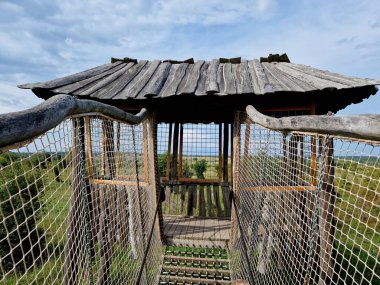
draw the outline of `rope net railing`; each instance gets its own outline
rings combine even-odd
[[[156,187],[154,161],[154,145],[153,140],[154,124],[151,118],[144,120],[141,124],[133,125],[98,114],[76,115],[64,120],[60,124],[32,140],[1,150],[0,159],[0,284],[137,284],[153,284],[158,282],[157,278],[162,257],[162,248],[157,219],[155,219],[156,197]],[[138,282],[140,267],[143,272]],[[146,254],[146,262],[142,261]]]
[[[231,261],[232,280],[241,279],[253,284],[380,284],[380,224],[379,220],[380,206],[380,142],[303,132],[283,132],[271,130],[253,122],[250,118],[241,112],[236,118],[235,135],[234,198],[236,207],[232,211],[233,226],[232,230]]]

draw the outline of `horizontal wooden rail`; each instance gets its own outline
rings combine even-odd
[[[295,116],[279,118],[275,118],[264,115],[256,110],[253,106],[249,105],[246,109],[247,114],[252,121],[264,127],[275,130],[287,132],[295,131],[316,133],[321,134],[327,134],[342,137],[355,138],[365,140],[380,141],[380,115],[360,115],[340,117],[336,116],[320,115],[299,116]]]
[[[137,182],[136,181],[132,181],[114,180],[109,180],[95,179],[91,179],[89,180],[90,184],[105,185],[111,185],[130,186],[137,186]],[[139,186],[144,187],[148,186],[148,183],[144,182],[139,182]]]
[[[248,186],[244,187],[244,186],[239,190],[244,191],[244,190],[249,191],[312,191],[316,190],[316,186]]]
[[[143,109],[136,115],[131,114],[113,106],[90,100],[82,100],[72,96],[66,95],[57,95],[32,108],[18,112],[9,113],[0,115],[0,148],[6,147],[32,139],[44,133],[58,125],[64,120],[71,116],[90,113],[95,113],[103,115],[115,120],[125,122],[132,125],[141,123],[147,117],[147,110]]]

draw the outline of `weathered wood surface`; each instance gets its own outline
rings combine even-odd
[[[58,95],[32,108],[23,111],[5,114],[0,115],[0,148],[6,147],[32,139],[55,127],[68,117],[88,113],[98,113],[106,116],[112,119],[117,120],[131,124],[139,124],[146,118],[147,110],[143,109],[136,115],[125,112],[115,107],[101,103],[89,100],[80,100],[68,95]]]
[[[340,117],[324,115],[312,116],[297,116],[291,117],[275,118],[264,115],[259,112],[252,106],[247,106],[246,110],[249,117],[252,121],[267,128],[280,131],[287,132],[295,131],[304,132],[323,134],[367,140],[380,141],[380,115],[361,115]]]
[[[114,63],[101,66],[75,74],[45,82],[21,85],[18,87],[33,89],[33,92],[54,95],[59,93],[74,94],[80,96],[90,96],[102,99],[122,99],[133,98],[142,99],[152,97],[166,97],[180,95],[193,94],[197,96],[214,95],[255,94],[259,95],[276,92],[285,92],[289,91],[296,92],[322,91],[326,89],[343,89],[375,85],[380,84],[377,80],[355,78],[341,75],[303,65],[280,61],[261,62],[256,60],[227,59],[221,58],[210,61],[179,61],[167,60],[162,62],[158,60],[152,61],[114,61]]]
[[[164,219],[164,232],[168,239],[172,241],[176,241],[179,244],[182,239],[183,243],[181,244],[189,244],[193,241],[203,242],[206,244],[211,241],[212,242],[218,243],[224,246],[229,243],[230,235],[231,221],[228,219],[202,218],[193,217],[165,216]]]

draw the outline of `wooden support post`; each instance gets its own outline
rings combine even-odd
[[[116,176],[119,177],[120,173],[121,155],[120,149],[121,145],[121,129],[120,122],[117,122],[116,137]]]
[[[166,176],[169,180],[170,178],[170,170],[171,152],[172,134],[172,123],[170,123],[169,126],[168,142],[167,159],[166,172]]]
[[[180,146],[179,153],[179,178],[182,178],[183,176],[183,124],[181,124],[180,127],[180,137],[179,148]]]
[[[321,212],[319,222],[319,231],[320,249],[319,253],[320,269],[320,274],[319,285],[330,284],[332,283],[334,271],[334,258],[333,254],[334,234],[335,223],[334,218],[334,207],[336,194],[334,188],[334,179],[335,169],[333,160],[334,152],[333,139],[327,138],[325,141],[325,147],[327,148],[324,154],[324,166],[322,178],[322,185],[319,200],[320,198]]]
[[[240,135],[241,131],[240,129],[241,127],[241,123],[240,112],[235,112],[234,121],[234,126],[233,130],[234,130],[233,136],[234,154],[235,152],[234,159],[234,163],[232,168],[234,173],[236,174],[234,178],[233,190],[234,192],[234,199],[238,200],[239,198],[239,191],[240,187],[239,182],[240,162],[241,134]],[[231,223],[231,243],[233,243],[236,239],[237,230],[237,226],[236,213],[232,212]],[[238,201],[236,201],[237,206],[238,205]],[[238,209],[234,209],[235,211]]]
[[[171,169],[171,182],[175,184],[171,188],[172,195],[171,196],[170,214],[177,214],[178,200],[178,183],[177,185],[178,179],[178,152],[179,130],[179,123],[176,122],[174,126],[173,143],[173,151]]]
[[[218,175],[219,181],[222,181],[223,175],[223,166],[222,149],[223,149],[222,142],[222,125],[220,122],[219,127],[219,158],[218,171]]]
[[[234,138],[233,136],[234,130],[233,131],[234,125],[235,124],[230,124],[230,154],[231,152],[230,167],[229,169],[230,173],[230,184],[232,187],[233,183],[234,173],[233,171],[234,155],[234,146],[233,142]]]
[[[223,182],[228,182],[228,152],[229,136],[229,132],[228,123],[224,123],[224,127],[223,142]]]
[[[148,141],[147,126],[147,122],[146,120],[142,123],[143,129],[143,152],[144,170],[144,182],[148,182],[149,178],[149,169],[148,150]]]
[[[80,192],[83,187],[83,182],[81,173],[82,169],[80,151],[81,150],[79,134],[79,125],[76,118],[72,120],[73,126],[73,136],[72,159],[72,177],[71,190],[70,207],[68,216],[67,229],[66,233],[67,239],[64,250],[65,254],[65,284],[76,285],[78,281],[78,263],[81,240],[80,234],[81,228],[80,229],[81,205]]]

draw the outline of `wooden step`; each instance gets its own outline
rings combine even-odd
[[[172,284],[191,285],[195,284],[202,285],[230,285],[232,281],[226,280],[217,280],[201,278],[193,278],[174,276],[165,276],[161,275],[160,278],[159,284],[161,285]]]
[[[164,256],[164,261],[167,260],[185,261],[192,262],[212,263],[220,263],[222,264],[229,263],[229,260],[227,259],[208,258],[196,257],[177,256],[175,256],[177,255],[168,255]]]
[[[202,275],[226,276],[230,276],[230,270],[211,268],[200,268],[185,266],[168,266],[164,265],[162,268],[162,272],[168,272],[170,276],[171,271],[172,272],[180,272],[185,274],[188,273],[192,273]],[[223,278],[224,277],[220,278],[223,279]]]

